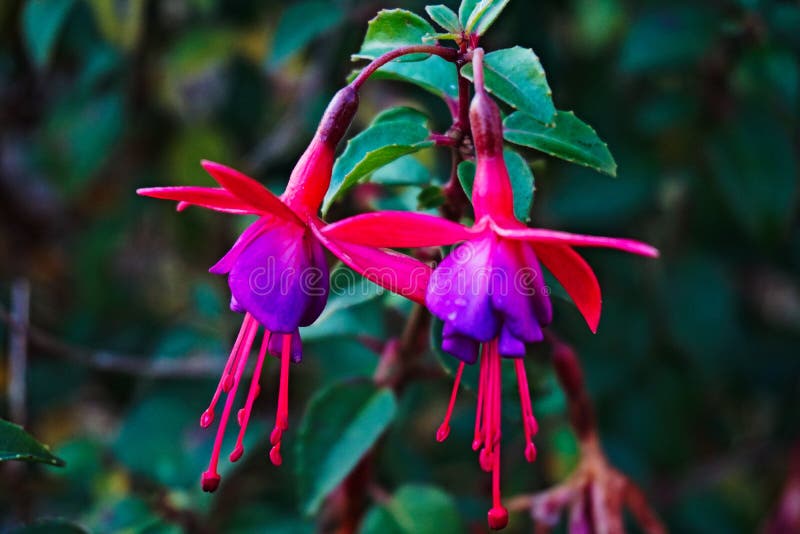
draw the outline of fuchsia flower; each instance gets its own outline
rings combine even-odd
[[[476,48],[474,55],[476,93],[470,108],[471,125],[476,151],[476,172],[472,198],[476,223],[470,228],[436,217],[416,213],[386,212],[361,215],[329,225],[322,231],[328,238],[374,247],[410,247],[437,246],[463,242],[450,253],[431,274],[425,301],[430,311],[444,322],[442,349],[461,360],[446,416],[437,433],[437,439],[442,442],[449,434],[449,423],[464,366],[480,360],[480,377],[473,449],[480,452],[480,466],[493,474],[493,505],[488,514],[489,526],[498,530],[507,524],[508,515],[500,499],[501,357],[513,358],[518,382],[526,443],[525,458],[532,462],[537,454],[532,438],[537,432],[523,360],[525,344],[543,341],[542,329],[552,321],[552,306],[543,280],[540,262],[553,274],[571,297],[594,333],[597,329],[601,308],[601,291],[592,269],[572,247],[579,246],[614,248],[639,255],[658,257],[658,251],[650,246],[633,240],[588,236],[527,227],[514,217],[512,188],[503,156],[503,131],[499,109],[485,91],[482,80],[482,50]]]
[[[201,477],[204,491],[215,491],[220,481],[217,466],[223,438],[237,392],[259,329],[263,327],[262,339],[244,407],[238,411],[239,435],[229,461],[236,462],[243,454],[243,441],[253,404],[261,389],[259,382],[266,353],[278,356],[281,360],[276,421],[270,437],[272,448],[269,455],[275,465],[281,465],[281,436],[288,426],[289,361],[301,361],[302,350],[298,328],[312,324],[325,308],[329,291],[329,269],[323,248],[328,249],[349,266],[387,288],[417,299],[420,295],[401,291],[401,287],[420,286],[409,281],[420,269],[415,261],[402,255],[337,241],[324,235],[320,230],[324,225],[317,214],[331,179],[335,148],[349,126],[358,106],[356,89],[348,85],[335,96],[322,119],[315,136],[294,169],[284,193],[279,198],[256,181],[234,170],[217,163],[205,161],[201,164],[221,187],[158,187],[137,190],[139,195],[178,201],[178,211],[194,205],[226,213],[255,215],[259,218],[244,231],[230,250],[209,272],[227,275],[231,293],[231,310],[244,314],[242,325],[208,409],[201,416],[201,426],[208,427],[214,421],[216,405],[223,393],[227,394],[208,470]],[[378,276],[388,265],[392,270],[392,276]]]

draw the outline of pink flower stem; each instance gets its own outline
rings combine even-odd
[[[368,78],[384,65],[396,59],[405,55],[416,54],[431,54],[439,56],[449,61],[455,62],[459,55],[459,51],[455,49],[437,45],[412,45],[398,48],[382,55],[375,59],[364,68],[350,84],[351,87],[358,91]]]

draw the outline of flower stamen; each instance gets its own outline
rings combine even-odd
[[[281,465],[282,459],[280,451],[282,433],[288,428],[288,412],[289,366],[291,354],[291,350],[292,334],[283,334],[278,400],[275,425],[271,434],[270,439],[272,446],[269,454],[271,462],[277,466]]]
[[[220,476],[217,471],[218,462],[224,436],[230,414],[232,410],[240,380],[244,371],[251,348],[259,327],[255,320],[247,321],[247,315],[244,320],[247,324],[242,341],[236,348],[238,349],[235,360],[236,366],[232,384],[227,396],[216,437],[208,469],[202,474],[201,479],[202,489],[207,492],[212,492],[216,490],[220,481]]]
[[[465,362],[462,361],[459,366],[456,375],[446,414],[442,423],[438,429],[436,435],[437,442],[442,442],[447,439],[450,432],[450,421],[455,404],[460,383],[465,365]]]
[[[537,455],[537,451],[532,439],[538,432],[538,424],[534,416],[531,403],[529,386],[523,359],[515,359],[515,367],[520,398],[523,427],[526,443],[524,454],[527,461],[534,462]]]
[[[245,316],[235,342],[228,359],[217,387],[208,408],[201,414],[200,425],[203,429],[211,425],[214,419],[214,410],[222,392],[228,392],[230,388],[225,388],[228,377],[236,362],[239,354],[242,341],[251,324],[255,320],[248,312]]]
[[[230,453],[229,460],[234,463],[239,460],[244,452],[243,445],[243,441],[249,421],[255,399],[259,396],[261,388],[259,382],[262,371],[264,360],[267,353],[269,336],[269,332],[265,330],[257,361],[254,369],[248,394],[244,408],[240,409],[237,415],[238,422],[240,426],[240,430],[234,450]]]

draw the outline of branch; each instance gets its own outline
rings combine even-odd
[[[95,351],[66,343],[37,327],[30,325],[27,329],[27,338],[30,343],[46,354],[57,357],[76,364],[100,370],[149,378],[205,378],[218,376],[222,357],[204,353],[198,353],[182,358],[161,358],[142,355],[127,355],[103,351]],[[13,315],[0,305],[0,320],[8,324],[12,330],[19,328],[20,324]]]
[[[29,324],[30,300],[30,283],[24,279],[19,279],[13,283],[11,291],[11,313],[14,323],[10,329],[9,342],[9,382],[8,393],[9,413],[12,420],[23,426],[27,418],[26,407],[27,359],[27,343]]]
[[[581,460],[575,472],[566,480],[553,488],[537,494],[517,496],[508,501],[508,509],[518,511],[529,510],[536,525],[536,532],[548,532],[557,525],[564,512],[569,512],[569,530],[614,534],[624,532],[623,508],[627,508],[646,534],[665,534],[666,530],[639,487],[627,477],[609,464],[600,444],[592,403],[585,386],[582,369],[574,349],[548,330],[546,338],[553,348],[552,360],[557,377],[567,398],[570,420],[581,446]]]
[[[455,62],[459,56],[459,50],[438,45],[411,45],[398,48],[388,52],[371,61],[357,76],[350,84],[354,89],[359,90],[370,76],[387,63],[405,55],[418,54],[431,54],[439,56],[449,61]]]

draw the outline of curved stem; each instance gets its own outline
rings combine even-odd
[[[473,74],[473,80],[476,91],[485,92],[484,79],[484,72],[483,68],[484,50],[481,48],[477,48],[472,52]]]
[[[456,61],[458,57],[458,50],[438,45],[412,45],[395,49],[380,56],[367,65],[350,84],[355,90],[359,90],[360,88],[370,76],[387,63],[404,55],[417,54],[430,54],[439,56],[449,61]]]

